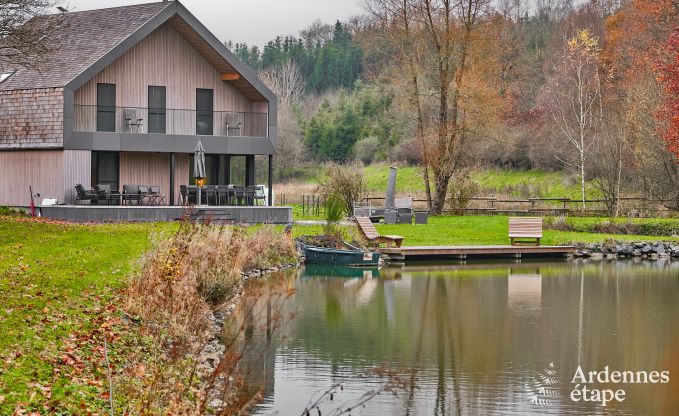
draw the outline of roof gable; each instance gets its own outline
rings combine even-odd
[[[0,85],[0,90],[31,89],[57,87],[62,87],[78,75],[91,66],[100,58],[128,37],[161,11],[168,7],[169,3],[159,2],[132,6],[68,13],[63,26],[56,34],[55,41],[61,46],[53,52],[39,70],[29,69],[24,68],[17,70],[15,74]]]
[[[76,90],[132,47],[164,23],[168,22],[221,73],[239,73],[239,79],[230,82],[247,97],[254,101],[267,101],[275,106],[276,97],[258,78],[254,73],[234,55],[178,1],[171,1],[69,13],[65,28],[58,34],[61,45],[40,71],[21,69],[0,85],[0,90],[28,89],[58,87],[65,87],[72,91]]]

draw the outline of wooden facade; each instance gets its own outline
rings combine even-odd
[[[171,204],[180,204],[179,191],[180,185],[187,185],[189,181],[189,154],[176,154],[175,158],[174,201],[169,201],[170,191],[170,154],[163,153],[120,152],[120,184],[129,184],[155,186],[160,186],[162,195],[166,196],[166,201]]]
[[[56,198],[61,202],[73,202],[75,196],[74,189],[75,184],[81,183],[87,186],[90,181],[90,151],[65,150],[24,150],[22,151],[10,151],[0,152],[0,204],[10,206],[28,206],[30,202],[29,187],[32,187],[34,193],[39,193],[41,197],[34,200],[38,205],[43,198]]]
[[[116,84],[116,107],[125,108],[148,108],[148,86],[166,86],[166,108],[180,110],[196,110],[196,88],[212,89],[214,93],[214,112],[238,112],[266,113],[268,109],[268,102],[251,102],[229,82],[221,79],[222,74],[182,37],[169,23],[165,23],[107,67],[76,91],[74,99],[76,106],[96,106],[97,102],[96,95],[97,83]],[[196,122],[189,114],[185,122],[190,124]],[[87,113],[88,120],[94,123],[94,118]]]

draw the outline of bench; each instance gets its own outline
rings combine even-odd
[[[402,242],[404,238],[400,236],[392,235],[380,235],[378,231],[377,231],[369,217],[356,217],[356,221],[359,229],[365,238],[372,242],[379,244],[384,243],[388,245],[392,244],[397,247],[400,247]]]
[[[515,240],[519,239],[523,240],[528,239],[535,239],[538,246],[540,245],[540,240],[542,237],[542,217],[509,217],[509,236],[511,245],[516,245]]]

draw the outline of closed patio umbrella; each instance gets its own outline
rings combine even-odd
[[[205,151],[201,141],[198,141],[194,154],[194,177],[198,186],[197,195],[197,204],[200,205],[202,201],[201,198],[201,190],[203,183],[203,179],[207,178],[206,177],[205,158]]]

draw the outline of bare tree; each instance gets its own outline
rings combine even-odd
[[[278,96],[279,108],[278,116],[279,138],[277,147],[276,170],[279,178],[293,174],[296,167],[300,165],[306,154],[306,148],[303,141],[303,128],[297,108],[304,96],[306,83],[301,72],[293,62],[287,61],[281,65],[271,67],[260,74],[260,79]]]
[[[544,88],[542,99],[542,105],[568,145],[566,153],[556,157],[564,164],[575,168],[579,172],[582,203],[582,209],[586,208],[586,177],[589,158],[597,141],[602,117],[602,105],[598,39],[592,36],[589,31],[582,29],[574,37],[566,41],[561,54],[557,58],[551,75]]]
[[[296,64],[289,60],[280,65],[273,66],[263,71],[259,74],[260,79],[277,95],[280,107],[292,107],[298,104],[304,94],[306,84],[302,74]]]
[[[421,74],[420,63],[422,59],[420,44],[420,39],[418,38],[419,26],[413,18],[414,8],[409,0],[373,0],[366,2],[366,6],[373,16],[377,18],[382,27],[386,28],[386,33],[389,46],[395,51],[395,56],[403,67],[407,68],[409,81],[410,92],[408,96],[409,105],[415,110],[416,128],[416,139],[419,143],[422,164],[423,178],[428,206],[431,210],[432,201],[429,172],[428,148],[425,135],[424,117],[423,116],[420,80]]]
[[[50,8],[56,4],[54,0],[0,0],[0,72],[10,72],[20,68],[39,69],[48,54],[58,47],[58,43],[54,34],[66,22],[65,15],[57,15],[41,16],[47,13]]]
[[[612,113],[602,125],[602,132],[599,144],[596,150],[593,166],[593,171],[596,178],[595,182],[603,194],[609,214],[615,217],[619,216],[621,191],[625,174],[623,167],[625,160],[629,158],[631,149],[628,137],[628,121],[625,114]]]

